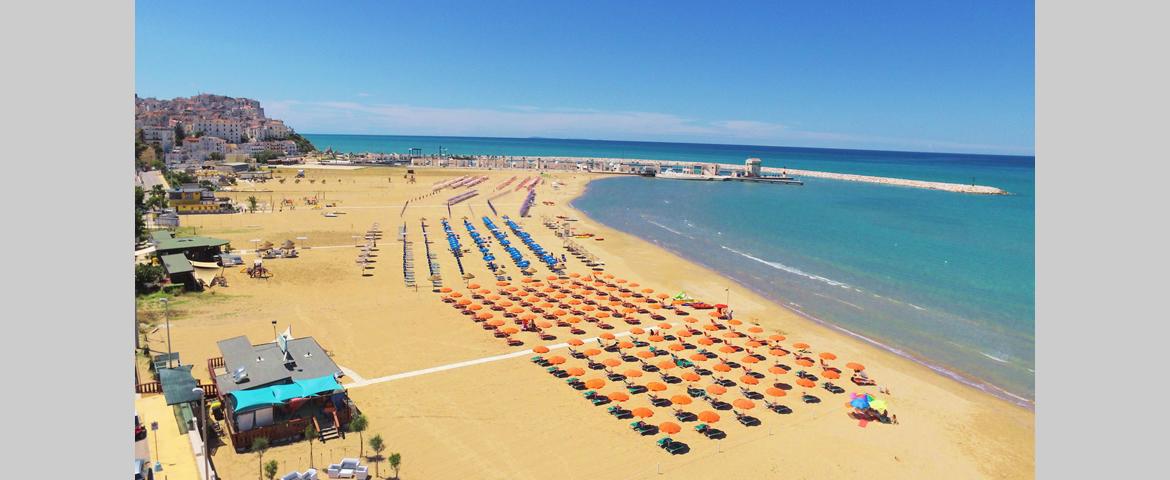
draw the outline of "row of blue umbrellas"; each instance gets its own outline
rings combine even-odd
[[[505,251],[519,268],[529,268],[531,261],[524,259],[519,250],[512,246],[510,241],[507,240],[506,233],[497,227],[486,215],[482,219],[485,226],[496,238]]]
[[[545,250],[536,242],[532,238],[530,234],[526,232],[515,222],[506,216],[503,217],[505,223],[522,242],[529,247],[538,258],[545,263],[552,269],[557,269],[557,258]]]
[[[476,245],[488,267],[493,272],[497,270],[498,266],[494,263],[495,257],[491,254],[489,249],[487,246],[487,240],[478,232],[473,224],[468,220],[464,218],[464,225]]]
[[[445,218],[441,220],[441,224],[449,245],[449,247],[455,258],[461,274],[463,274],[464,270],[461,263],[462,249],[458,237],[450,226],[448,221]]]

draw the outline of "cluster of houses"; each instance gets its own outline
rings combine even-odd
[[[168,100],[136,97],[136,129],[141,131],[146,142],[160,145],[168,168],[199,168],[208,163],[223,161],[239,161],[265,151],[274,152],[282,156],[293,156],[299,153],[297,143],[287,138],[294,132],[280,120],[266,118],[257,100],[202,94],[193,97]],[[176,131],[182,131],[184,138],[177,137]]]

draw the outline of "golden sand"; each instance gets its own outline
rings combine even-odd
[[[438,220],[448,214],[444,200],[464,190],[446,190],[415,202],[399,217],[405,200],[426,195],[434,182],[473,173],[492,177],[478,186],[481,196],[452,207],[452,226],[467,249],[473,245],[461,223],[465,215],[487,236],[479,217],[490,213],[485,201],[502,180],[529,172],[477,172],[461,170],[417,170],[418,183],[407,185],[401,168],[369,168],[357,170],[306,170],[308,179],[293,183],[294,168],[277,173],[288,180],[239,187],[238,199],[254,196],[263,203],[292,199],[297,208],[270,213],[183,217],[184,226],[195,226],[198,234],[229,239],[235,249],[251,249],[255,238],[279,244],[302,235],[309,238],[300,258],[266,260],[275,275],[267,280],[250,279],[238,269],[225,272],[230,286],[188,296],[172,308],[172,341],[185,363],[194,363],[197,378],[208,379],[205,360],[219,355],[215,341],[244,334],[255,343],[272,341],[274,319],[281,330],[291,325],[294,336],[314,336],[350,375],[350,396],[371,422],[364,438],[381,433],[390,451],[403,454],[402,478],[701,478],[720,475],[732,478],[834,478],[852,474],[873,478],[1030,478],[1034,476],[1034,413],[936,374],[924,367],[800,317],[714,273],[641,240],[603,227],[566,205],[594,175],[554,174],[538,187],[537,201],[522,225],[545,247],[559,254],[562,241],[540,223],[542,215],[578,218],[576,229],[605,238],[576,240],[605,261],[605,271],[661,292],[685,291],[710,303],[722,303],[727,287],[737,319],[789,337],[787,342],[808,342],[814,351],[831,351],[839,357],[836,366],[852,360],[865,364],[870,376],[891,389],[890,403],[900,425],[870,424],[863,429],[848,414],[847,397],[815,389],[824,402],[806,406],[794,395],[779,399],[795,411],[781,416],[758,407],[748,413],[762,420],[762,426],[744,427],[727,410],[717,427],[727,432],[726,440],[708,440],[684,423],[674,438],[691,446],[689,454],[671,456],[654,444],[659,435],[641,437],[629,428],[630,420],[617,420],[530,361],[527,355],[385,381],[378,378],[519,351],[571,338],[566,329],[554,329],[559,339],[542,343],[531,333],[517,334],[523,347],[510,347],[431,293],[418,223],[424,216],[446,286],[465,291]],[[249,478],[259,473],[256,454],[237,454],[229,447],[217,449],[212,458],[223,478]],[[363,276],[354,239],[377,221],[384,232],[371,276]],[[313,446],[317,468],[359,454],[358,434]],[[308,467],[309,444],[302,442],[273,448],[264,456],[282,462],[281,473]],[[418,291],[404,287],[398,226],[407,224],[414,255]],[[464,265],[479,284],[495,285],[479,255],[464,256]],[[500,213],[515,218],[524,193],[514,192],[492,201]],[[315,194],[338,207],[314,209],[302,201]],[[165,351],[165,330],[149,335],[152,348]],[[669,409],[657,409],[649,424],[670,420]],[[644,395],[635,395],[625,408],[650,406]],[[500,262],[516,273],[499,246],[493,247]],[[570,272],[589,270],[570,256]],[[844,378],[836,382],[850,392],[859,391]],[[695,412],[708,408],[699,401],[686,408]],[[589,338],[602,331],[583,324]],[[613,321],[615,334],[630,327]],[[535,262],[540,279],[550,272]],[[345,212],[334,218],[324,217],[324,211]],[[682,387],[672,385],[665,396],[678,393]],[[658,378],[652,374],[639,379],[641,384]],[[583,365],[571,358],[567,366]]]

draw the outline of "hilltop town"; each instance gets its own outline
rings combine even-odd
[[[314,150],[313,146],[280,120],[266,117],[259,101],[246,98],[236,98],[211,94],[200,94],[192,97],[163,100],[135,96],[135,132],[140,144],[151,146],[152,151],[148,154],[157,166],[164,166],[168,169],[198,169],[226,162],[245,162],[254,159],[268,160],[291,157]],[[144,162],[148,168],[151,162]]]

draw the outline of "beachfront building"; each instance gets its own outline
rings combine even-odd
[[[216,342],[222,356],[209,359],[207,367],[216,384],[228,435],[237,452],[249,448],[254,439],[264,437],[273,445],[302,439],[307,425],[314,425],[323,440],[337,438],[356,410],[345,389],[337,380],[343,373],[313,337],[293,338],[287,330],[273,342],[253,345],[244,335]]]
[[[229,198],[217,198],[212,190],[196,184],[185,184],[168,191],[168,203],[180,214],[229,213],[234,213],[236,209]]]
[[[169,281],[173,284],[182,285],[188,290],[199,290],[202,286],[194,275],[195,267],[194,262],[213,267],[228,241],[209,237],[175,237],[170,231],[160,230],[151,233],[151,242],[155,249],[154,251],[156,262],[162,266]]]

